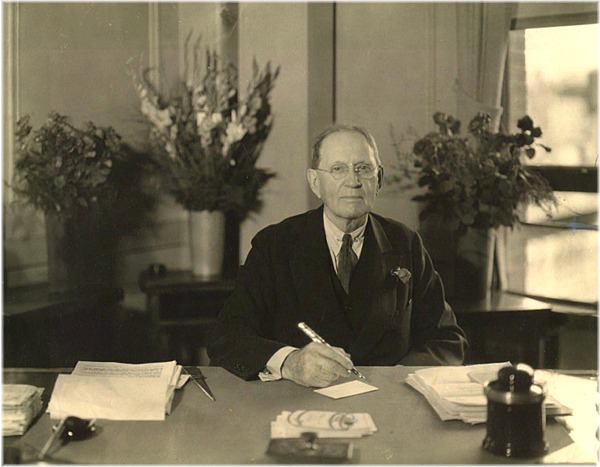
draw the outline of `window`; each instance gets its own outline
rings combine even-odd
[[[529,114],[544,133],[540,142],[552,148],[552,152],[539,151],[531,163],[550,180],[560,204],[549,221],[540,209],[529,206],[522,213],[523,224],[507,235],[506,288],[511,291],[535,297],[598,306],[598,265],[597,179],[598,145],[597,88],[598,84],[598,25],[594,16],[588,24],[571,24],[567,16],[563,25],[559,19],[552,22],[550,27],[529,20],[526,28],[513,28],[510,37],[504,98],[506,111],[504,123],[513,131],[519,117]]]

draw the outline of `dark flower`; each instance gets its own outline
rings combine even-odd
[[[434,123],[435,123],[438,125],[445,125],[446,123],[446,114],[445,114],[441,112],[435,112],[433,116]]]
[[[449,128],[453,135],[459,133],[460,129],[461,123],[459,120],[452,118],[454,117],[449,117],[448,120],[448,124]]]
[[[420,215],[421,220],[437,215],[447,224],[463,232],[469,227],[484,228],[496,228],[502,225],[511,227],[519,221],[518,208],[520,203],[531,202],[541,207],[549,215],[557,200],[547,180],[524,164],[522,159],[535,157],[537,146],[549,152],[550,148],[535,142],[542,132],[528,115],[518,121],[520,131],[514,134],[492,130],[490,115],[480,112],[469,122],[469,134],[465,136],[458,135],[459,121],[441,112],[435,112],[433,119],[439,130],[419,139],[413,146],[413,164],[416,174],[417,186],[426,188],[425,192],[411,198],[426,203]]]
[[[421,139],[416,142],[414,146],[413,151],[416,155],[420,155],[424,154],[427,148],[430,144],[427,140],[423,139]]]
[[[518,128],[524,131],[532,131],[533,129],[533,120],[527,115],[525,115],[525,116],[518,120],[517,125]]]

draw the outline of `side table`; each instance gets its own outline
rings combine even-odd
[[[47,284],[33,284],[4,290],[3,310],[4,366],[34,367],[41,368],[74,366],[78,360],[89,360],[106,359],[112,357],[114,309],[123,298],[123,290],[117,287],[111,287],[104,290],[96,290],[91,292],[65,295],[56,295],[49,293]]]
[[[535,368],[556,368],[558,363],[558,327],[565,322],[565,317],[559,313],[553,312],[551,304],[503,291],[494,291],[489,298],[472,302],[449,298],[449,302],[455,312],[458,324],[463,328],[469,341],[469,346],[465,363],[470,364],[499,361],[510,361],[514,363],[525,363]]]
[[[155,344],[157,352],[156,359],[175,359],[181,365],[208,365],[205,351],[207,336],[225,301],[231,294],[235,285],[235,279],[219,278],[206,281],[193,276],[190,271],[174,270],[150,269],[141,273],[139,277],[139,287],[146,295],[146,308],[151,320],[153,333],[152,340]]]

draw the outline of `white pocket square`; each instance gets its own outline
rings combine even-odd
[[[408,269],[399,267],[395,267],[390,273],[405,284],[409,281],[411,277],[411,273]]]

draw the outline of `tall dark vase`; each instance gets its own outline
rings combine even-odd
[[[225,218],[225,245],[223,263],[223,277],[227,279],[235,279],[238,273],[240,262],[240,228],[241,222],[239,214],[235,212],[227,212]]]
[[[456,294],[456,279],[455,275],[456,249],[456,241],[457,233],[446,226],[440,219],[431,217],[421,222],[419,230],[423,240],[424,245],[428,252],[435,268],[442,280],[445,292],[447,298],[453,298]]]
[[[456,247],[455,272],[455,284],[456,296],[462,299],[475,300],[487,299],[491,293],[494,268],[494,258],[497,233],[495,229],[486,229],[468,228],[465,234],[458,237]]]
[[[61,297],[78,296],[93,293],[101,293],[115,287],[116,281],[116,253],[117,239],[111,232],[109,226],[104,225],[99,215],[93,211],[86,211],[69,218],[64,218],[52,213],[45,216],[48,266],[48,284],[50,294]]]
[[[435,268],[442,279],[447,299],[458,299],[468,301],[477,301],[487,298],[490,294],[492,289],[496,240],[496,230],[468,228],[464,235],[459,235],[455,230],[451,230],[441,218],[431,218],[421,222],[420,231],[424,244],[430,255]]]

